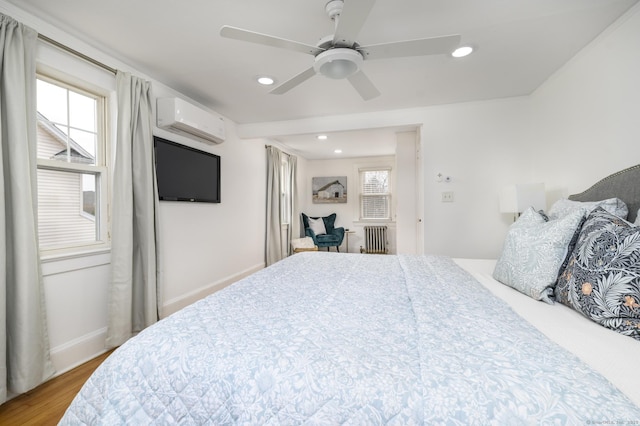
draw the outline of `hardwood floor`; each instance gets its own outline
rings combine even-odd
[[[56,425],[73,399],[84,383],[93,372],[111,352],[110,351],[88,362],[41,385],[35,389],[13,399],[0,406],[0,425]]]

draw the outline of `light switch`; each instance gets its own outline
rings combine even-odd
[[[453,191],[445,191],[447,192],[442,192],[442,197],[441,201],[444,202],[453,202],[454,200],[454,195]]]

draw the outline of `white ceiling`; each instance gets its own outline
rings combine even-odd
[[[311,66],[314,58],[304,54],[219,37],[220,27],[225,24],[313,45],[322,37],[333,33],[333,25],[324,12],[325,0],[45,0],[8,0],[16,5],[59,27],[239,123],[253,123],[352,113],[359,113],[516,96],[529,94],[638,0],[377,0],[358,37],[358,43],[365,45],[460,33],[463,44],[476,45],[477,51],[467,58],[455,59],[445,55],[365,61],[364,71],[382,94],[373,100],[363,101],[347,81],[316,76],[282,96],[267,94],[270,89],[256,84],[255,76],[267,74],[282,82]],[[302,140],[287,138],[293,149]]]

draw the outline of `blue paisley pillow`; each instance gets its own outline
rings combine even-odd
[[[607,212],[601,208],[596,208],[585,220],[575,248],[571,255],[567,266],[560,276],[554,292],[556,300],[580,312],[587,317],[608,328],[640,340],[640,228],[632,225],[618,217]]]
[[[547,222],[544,218],[532,208],[528,208],[522,215],[509,229],[504,245],[503,251],[495,266],[493,277],[497,280],[537,300],[553,303],[553,288],[556,283],[560,269],[567,256],[570,243],[584,217],[584,210],[577,210],[560,219]]]

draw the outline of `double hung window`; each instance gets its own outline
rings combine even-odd
[[[107,192],[105,96],[70,84],[60,80],[38,75],[37,84],[37,160],[38,206],[38,228],[40,249],[44,251],[101,245],[107,242],[106,204]]]
[[[391,220],[391,186],[390,184],[391,168],[376,168],[374,169],[360,169],[360,220]]]

